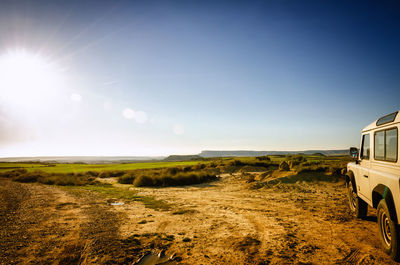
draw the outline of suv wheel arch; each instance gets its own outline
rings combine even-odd
[[[351,182],[351,183],[355,192],[356,190],[357,192],[356,185],[354,174],[352,171],[348,171],[346,175],[345,176],[346,180],[346,184],[350,182]]]
[[[392,193],[390,189],[386,186],[382,184],[378,184],[373,190],[372,193],[372,197],[373,207],[377,209],[378,203],[379,205],[380,200],[385,199],[387,205],[389,210],[391,220],[392,219],[396,224],[397,222],[397,215]]]

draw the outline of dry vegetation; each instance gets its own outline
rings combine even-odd
[[[71,186],[79,186],[92,184],[96,184],[95,178],[118,178],[118,182],[122,184],[132,184],[137,187],[145,186],[150,187],[182,186],[196,184],[218,180],[218,175],[225,173],[244,172],[263,172],[267,175],[277,169],[281,171],[292,171],[298,174],[309,173],[329,173],[338,176],[345,165],[341,160],[337,161],[324,159],[324,161],[319,160],[307,161],[307,157],[300,155],[292,155],[294,156],[278,157],[273,160],[267,156],[253,158],[219,159],[206,163],[200,163],[195,165],[179,166],[163,168],[159,168],[127,170],[91,171],[76,173],[71,172],[65,173],[60,173],[48,172],[40,170],[30,171],[26,169],[17,169],[1,172],[0,176],[11,179],[18,182],[37,182],[50,185]]]
[[[347,210],[345,190],[341,172],[350,159],[344,157],[298,156],[216,159],[189,165],[182,165],[166,168],[127,170],[91,171],[83,173],[60,173],[39,172],[16,169],[2,172],[0,179],[0,218],[2,222],[0,233],[4,239],[0,243],[0,264],[146,264],[135,261],[144,256],[148,260],[167,262],[164,264],[393,264],[381,249],[377,237],[374,210],[370,210],[368,219],[354,220]],[[37,182],[37,184],[19,182]]]

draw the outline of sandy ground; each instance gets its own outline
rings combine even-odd
[[[251,189],[249,184],[236,176],[228,175],[216,182],[188,187],[158,188],[134,188],[141,195],[151,195],[170,204],[171,210],[161,211],[145,208],[141,202],[124,201],[125,205],[111,206],[109,200],[87,191],[71,193],[67,190],[44,185],[15,183],[4,179],[0,179],[0,264],[135,264],[138,258],[150,251],[166,250],[167,255],[176,254],[174,263],[181,264],[394,264],[381,249],[378,238],[375,211],[369,208],[369,217],[365,220],[352,219],[347,209],[345,191],[343,182],[331,183],[325,182],[286,184],[271,188]]]

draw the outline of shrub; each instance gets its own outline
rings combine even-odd
[[[110,177],[119,177],[125,174],[127,172],[123,171],[110,171]]]
[[[87,175],[83,173],[76,173],[78,174],[70,173],[66,174],[58,173],[48,173],[41,171],[28,172],[26,171],[13,172],[14,176],[12,177],[13,181],[29,183],[27,182],[38,182],[43,184],[52,185],[60,185],[64,186],[69,185],[84,185],[93,183],[95,179],[93,176]]]
[[[158,186],[153,184],[155,184],[152,179],[148,176],[144,175],[139,175],[141,176],[136,177],[133,182],[133,185],[137,187],[146,186]]]
[[[202,163],[200,164],[198,164],[194,166],[194,169],[197,170],[205,169],[206,167],[206,165]]]
[[[168,173],[166,174],[172,175],[176,175],[178,173],[179,169],[176,167],[170,167],[172,168],[167,168],[166,172]]]
[[[2,172],[0,173],[0,177],[9,178],[13,178],[18,176],[22,174],[26,174],[27,172],[27,170],[25,169],[16,169],[14,170]]]
[[[183,169],[184,172],[188,172],[193,170],[191,166],[185,166]]]
[[[99,172],[93,171],[90,171],[86,172],[86,175],[94,177],[98,177],[99,176]]]
[[[118,178],[118,182],[122,184],[132,184],[135,178],[135,176],[131,173],[127,173]]]
[[[107,171],[103,171],[99,173],[98,176],[100,178],[109,178],[109,172]]]
[[[345,174],[342,174],[343,168],[337,167],[329,167],[329,172],[332,174],[330,175],[336,176],[340,176]]]
[[[279,165],[279,170],[282,171],[289,171],[290,169],[289,165],[287,161],[282,161]]]
[[[269,156],[260,156],[255,158],[257,159],[255,160],[264,161],[271,161],[271,160]]]
[[[288,162],[290,169],[292,169],[296,166],[300,164],[300,161],[292,160],[294,161],[288,161]]]
[[[297,155],[286,155],[286,160],[291,161],[306,162],[307,160],[305,156],[299,154]]]
[[[206,171],[188,172],[181,171],[173,175],[167,173],[169,172],[165,170],[163,174],[156,174],[159,173],[155,170],[138,170],[132,174],[136,176],[133,179],[133,185],[137,187],[152,186],[180,186],[184,185],[197,184],[210,181],[218,179],[216,175],[211,173],[207,173]],[[130,181],[130,177],[121,177],[118,182],[123,183],[126,179],[126,183]]]
[[[213,162],[210,163],[206,165],[208,166],[206,167],[211,168],[215,168],[219,165],[217,163]]]
[[[236,160],[230,161],[228,165],[231,166],[241,166],[245,165],[242,161],[238,160],[234,159]]]
[[[41,172],[26,172],[24,173],[18,174],[12,177],[13,181],[21,182],[26,183],[28,183],[37,182],[37,181],[41,176]]]

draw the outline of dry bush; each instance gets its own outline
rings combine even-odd
[[[264,161],[271,161],[270,157],[268,156],[259,156],[255,158],[257,159],[255,160]]]
[[[21,182],[26,183],[38,182],[36,181],[41,177],[43,172],[38,172],[34,171],[36,172],[28,172],[17,174],[16,175],[12,177],[13,181]]]
[[[286,160],[290,161],[305,162],[307,161],[306,157],[302,155],[298,154],[299,155],[286,155]]]
[[[183,171],[186,172],[192,171],[193,170],[192,166],[185,166],[184,168],[183,166]]]
[[[234,159],[234,160],[229,162],[228,165],[229,166],[243,166],[246,164],[240,160]]]
[[[134,176],[131,172],[127,172],[129,173],[125,173],[125,174],[118,178],[118,182],[122,184],[132,184],[135,177]]]
[[[3,172],[0,173],[0,177],[7,178],[13,178],[19,176],[20,174],[24,174],[28,172],[26,169],[14,169],[16,170],[12,170]]]
[[[279,165],[279,170],[282,171],[290,171],[290,167],[287,161],[282,161]]]
[[[137,187],[148,186],[177,186],[186,185],[197,184],[210,181],[217,179],[216,169],[206,169],[194,171],[187,171],[186,167],[173,167],[175,168],[155,169],[144,169],[128,172],[119,178],[117,182],[124,184],[132,184]]]
[[[98,177],[100,172],[92,171],[88,171],[87,170],[86,175],[93,177]]]
[[[25,170],[20,170],[11,172],[7,173],[12,176],[12,180],[18,182],[31,183],[36,182],[45,184],[50,185],[73,186],[80,185],[85,185],[94,183],[95,177],[82,173],[75,173],[77,174],[71,173],[66,174],[64,173],[49,173],[41,171],[37,171],[29,172]]]
[[[201,163],[193,166],[194,170],[201,170],[206,168],[208,166],[205,164]]]

